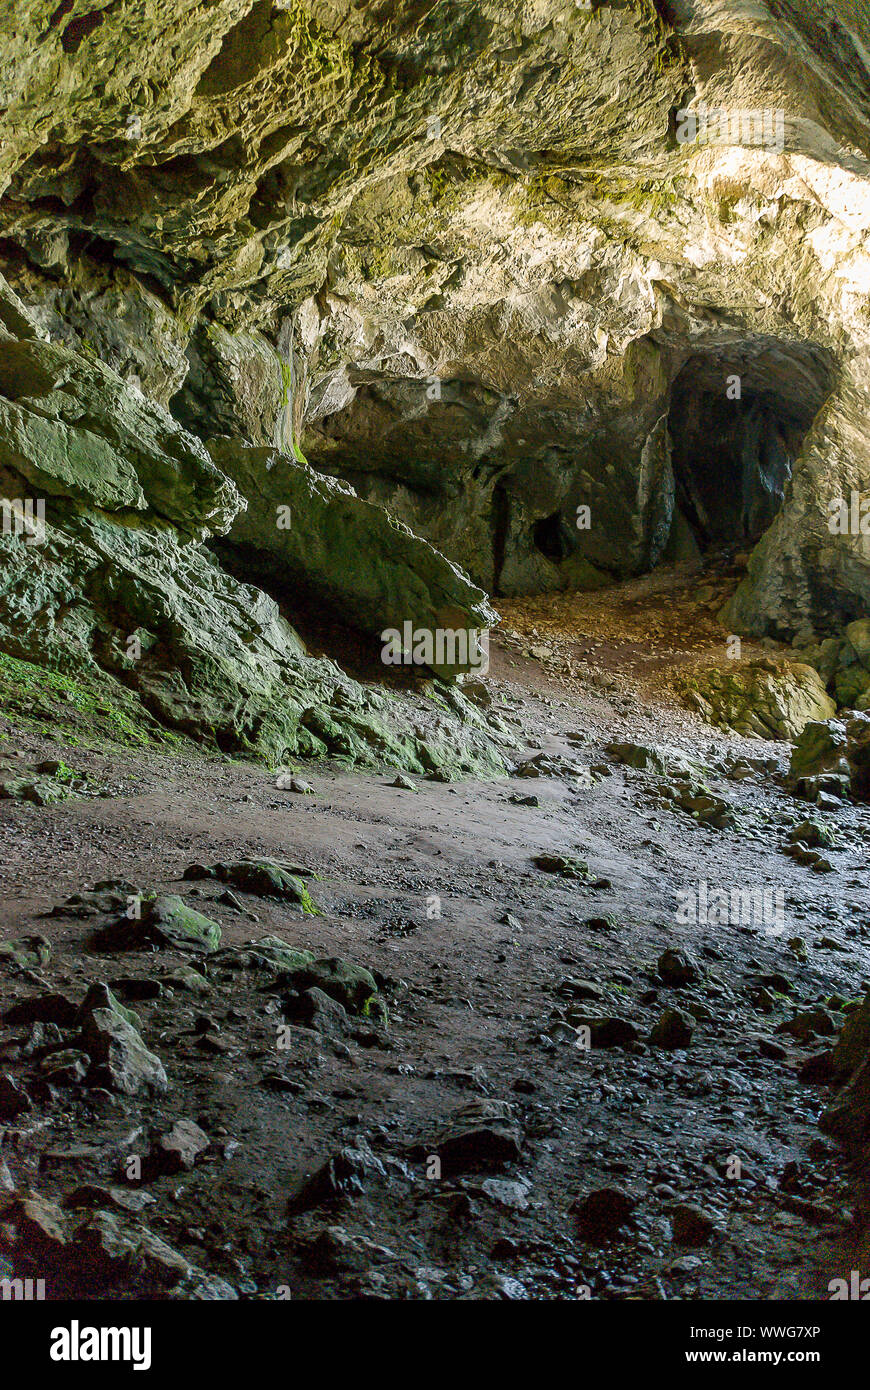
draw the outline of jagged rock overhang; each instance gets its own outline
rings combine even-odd
[[[419,508],[413,523],[450,553],[474,560],[487,587],[524,592],[648,567],[666,538],[667,431],[662,417],[672,369],[652,342],[667,295],[692,319],[739,323],[742,331],[815,340],[844,358],[840,408],[827,412],[787,524],[770,545],[747,621],[789,627],[773,579],[786,574],[798,605],[819,578],[814,488],[833,462],[840,488],[867,480],[866,450],[857,427],[865,394],[862,241],[867,228],[868,24],[864,11],[846,0],[723,8],[709,0],[614,0],[585,13],[555,0],[509,13],[497,4],[361,6],[247,4],[116,4],[91,23],[86,0],[68,6],[26,5],[10,40],[30,55],[12,70],[24,83],[10,92],[2,227],[48,275],[68,276],[61,240],[72,230],[108,271],[106,249],[137,271],[119,301],[134,297],[145,328],[167,311],[166,350],[150,361],[112,340],[106,312],[83,314],[80,332],[94,350],[164,400],[178,392],[179,350],[206,319],[227,331],[269,327],[294,305],[318,323],[304,346],[312,358],[312,401],[323,370],[439,378],[496,393],[496,406],[482,416],[484,438],[494,417],[511,461],[506,469],[472,437],[451,475],[447,439],[439,470],[459,479],[440,492],[378,477],[379,500]],[[675,149],[671,117],[686,101],[786,108],[785,151]],[[593,574],[565,570],[574,529],[562,482],[579,454],[595,464],[569,501],[611,509],[612,523],[584,538]],[[825,572],[844,603],[816,603],[820,619],[864,599],[862,543],[842,545]],[[513,408],[530,381],[541,389],[532,413]],[[604,539],[618,533],[623,547],[615,558]],[[148,83],[140,75],[142,51],[149,52]]]

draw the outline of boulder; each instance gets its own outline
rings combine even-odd
[[[188,1119],[180,1119],[168,1130],[157,1135],[154,1139],[143,1166],[143,1175],[148,1178],[160,1175],[172,1175],[192,1170],[198,1159],[209,1149],[210,1141],[208,1135],[194,1122]]]
[[[592,1049],[627,1048],[640,1040],[640,1032],[636,1025],[629,1020],[617,1016],[593,1015],[579,1009],[568,1010],[568,1020],[575,1029],[588,1030],[588,1039]]]
[[[522,1134],[510,1103],[493,1099],[476,1099],[455,1111],[432,1146],[441,1161],[443,1174],[473,1170],[498,1168],[520,1157],[522,1145]]]
[[[85,1079],[90,1065],[89,1055],[75,1048],[66,1048],[51,1053],[41,1059],[40,1070],[46,1081],[51,1085],[77,1085]]]
[[[617,1187],[608,1187],[593,1191],[572,1203],[571,1210],[582,1238],[596,1245],[604,1245],[618,1234],[622,1228],[631,1222],[638,1200]]]
[[[683,773],[689,773],[692,769],[691,760],[680,750],[661,745],[649,745],[617,740],[607,744],[607,751],[620,763],[626,766],[664,776],[672,776]]]
[[[369,1182],[387,1179],[387,1168],[364,1141],[355,1146],[342,1147],[307,1179],[303,1181],[287,1203],[290,1213],[305,1211],[323,1204],[332,1204],[344,1199],[355,1198],[363,1195]]]
[[[657,967],[659,975],[665,984],[677,987],[681,987],[695,983],[701,978],[701,971],[696,961],[689,952],[672,949],[667,949],[659,958]]]
[[[207,952],[215,950],[220,943],[221,931],[219,924],[187,905],[180,896],[172,894],[159,894],[152,898],[142,897],[139,901],[140,916],[134,917],[121,916],[108,926],[95,934],[94,943],[98,949],[109,951],[140,950],[169,948]]]
[[[132,1010],[126,1008],[121,1004],[108,986],[100,981],[90,986],[85,997],[76,1014],[75,1022],[80,1028],[84,1026],[88,1018],[98,1009],[108,1009],[115,1013],[137,1030],[140,1022],[137,1014]]]
[[[137,1030],[113,1009],[97,1009],[85,1019],[81,1034],[82,1044],[91,1059],[90,1081],[131,1096],[141,1093],[162,1094],[168,1089],[168,1079],[160,1059],[148,1050]]]
[[[846,1019],[837,1042],[831,1052],[831,1067],[833,1074],[841,1079],[851,1077],[866,1057],[870,1055],[870,994],[865,994],[860,1005]]]
[[[350,1013],[379,1018],[385,1016],[385,1007],[378,992],[378,987],[373,975],[365,968],[338,957],[330,957],[303,962],[288,970],[282,969],[272,987],[276,989],[289,988],[294,994],[312,990],[321,992],[334,1000]]]
[[[3,1018],[5,1023],[13,1025],[33,1023],[51,1023],[63,1028],[71,1028],[77,1023],[79,1015],[79,1007],[65,995],[55,992],[47,992],[40,995],[19,1000],[5,1011]]]
[[[673,1239],[676,1244],[696,1248],[708,1244],[715,1230],[716,1225],[715,1218],[701,1208],[691,1204],[679,1203],[672,1209],[671,1218]]]
[[[296,865],[263,860],[244,860],[231,863],[220,863],[208,868],[198,865],[191,865],[185,870],[184,879],[213,877],[242,891],[260,896],[276,898],[299,904],[307,914],[315,915],[317,910],[301,877],[311,872]]]
[[[851,1147],[863,1149],[870,1140],[870,1058],[865,1058],[850,1079],[822,1114],[819,1121],[820,1127],[827,1133],[835,1136]]]
[[[822,792],[847,795],[858,801],[870,800],[870,714],[856,713],[845,720],[837,719],[809,723],[796,742],[791,758],[789,774],[790,785],[799,794],[815,801]]]
[[[349,1031],[351,1022],[347,1011],[337,1000],[318,988],[308,988],[299,993],[291,992],[284,997],[282,1004],[283,1016],[289,1021],[314,1030],[328,1037],[339,1038]]]
[[[252,958],[266,968],[277,972],[283,970],[292,971],[311,964],[316,958],[311,951],[293,947],[282,939],[277,937],[268,936],[249,941],[242,949],[248,958]]]
[[[158,1292],[176,1285],[190,1273],[191,1266],[186,1258],[150,1231],[127,1220],[118,1212],[99,1210],[87,1216],[77,1227],[67,1248],[71,1277],[86,1287],[131,1287],[147,1291]]]
[[[823,1112],[819,1121],[821,1128],[854,1148],[866,1150],[870,1136],[870,995],[865,995],[860,1007],[849,1016],[833,1049],[824,1057],[823,1079],[847,1080],[833,1100]]]
[[[651,1031],[649,1041],[652,1046],[668,1050],[686,1049],[690,1046],[695,1030],[695,1019],[684,1011],[677,1009],[667,1009],[661,1015]]]
[[[824,721],[836,714],[836,705],[827,694],[818,672],[812,666],[796,662],[777,663],[768,659],[752,663],[732,664],[728,667],[708,669],[679,679],[678,683],[686,704],[701,713],[707,721],[745,736],[794,741],[811,721]]]

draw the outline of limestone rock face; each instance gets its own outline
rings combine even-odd
[[[168,413],[125,385],[110,369],[55,344],[6,338],[0,346],[0,468],[15,471],[35,492],[93,504],[108,512],[127,511],[150,513],[153,519],[172,522],[183,532],[202,535],[227,528],[242,503],[232,483],[215,467],[200,441],[185,432]]]
[[[285,417],[289,403],[288,384],[285,380],[285,364],[276,349],[262,333],[229,333],[216,322],[199,327],[187,346],[187,371],[181,388],[171,402],[173,412],[189,429],[207,438],[216,435],[240,437],[256,445],[274,445],[293,457],[292,433],[285,430]]]
[[[85,0],[12,0],[0,18],[0,267],[19,298],[3,297],[0,319],[17,343],[3,366],[0,458],[33,488],[196,537],[231,525],[262,531],[265,503],[252,495],[246,512],[201,445],[218,434],[270,449],[351,483],[360,498],[384,507],[492,594],[583,587],[647,570],[688,540],[757,547],[727,620],[735,631],[792,638],[808,625],[825,638],[864,616],[870,592],[870,511],[860,510],[870,483],[870,329],[866,311],[870,217],[870,17],[854,0],[668,0],[418,3],[414,0],[121,0],[96,10]],[[95,429],[94,390],[118,428]],[[181,429],[152,412],[169,405]],[[116,379],[141,393],[135,409]]]
[[[820,677],[812,667],[798,662],[777,663],[764,658],[758,662],[743,665],[737,670],[714,668],[681,681],[685,702],[711,722],[745,735],[771,739],[795,740],[810,721],[823,721],[835,715],[837,706],[826,693]]]
[[[0,539],[0,649],[9,655],[83,677],[108,692],[125,685],[160,722],[227,749],[238,748],[280,761],[289,753],[334,755],[370,765],[382,757],[416,771],[503,766],[480,714],[457,693],[452,711],[434,713],[421,698],[417,729],[393,698],[357,686],[328,661],[308,659],[304,645],[269,596],[229,575],[199,541],[215,530],[226,528],[247,504],[198,439],[109,368],[70,349],[40,340],[35,325],[9,288],[0,284],[3,335],[0,339],[0,492],[8,505],[18,502],[23,518],[35,491],[43,514],[4,527]],[[472,588],[442,557],[395,524],[394,561],[413,590],[415,553],[425,551],[430,570],[439,568],[464,593]],[[469,728],[450,727],[457,715]]]
[[[6,265],[40,335],[81,353],[92,361],[101,361],[156,403],[165,406],[184,381],[190,366],[185,349],[191,333],[151,284],[121,264],[105,262],[87,254],[70,253],[69,239],[62,227],[55,232],[27,234],[28,260]]]
[[[43,545],[30,548],[13,534],[0,537],[0,645],[12,655],[105,683],[123,682],[163,724],[224,748],[259,754],[280,763],[288,754],[314,756],[329,753],[366,766],[385,759],[415,771],[500,769],[504,763],[476,710],[457,692],[453,697],[455,711],[438,712],[423,697],[403,706],[393,697],[361,687],[327,660],[309,658],[301,641],[266,593],[234,579],[198,544],[182,544],[172,530],[121,525],[95,512],[74,512],[55,526],[51,508]],[[456,715],[469,727],[457,727]]]
[[[485,595],[428,542],[416,536],[377,505],[357,497],[350,485],[312,472],[310,468],[272,450],[240,447],[233,440],[217,439],[210,445],[212,457],[252,504],[238,515],[229,535],[232,542],[262,556],[260,564],[284,584],[303,586],[355,625],[376,635],[387,629],[402,630],[405,623],[430,630],[487,630],[498,620]],[[457,650],[457,660],[436,661],[433,668],[443,674],[472,667],[474,662],[462,661]]]
[[[870,707],[870,619],[861,619],[848,624],[840,637],[827,637],[819,644],[812,643],[800,649],[801,658],[815,667],[840,706],[863,711]]]
[[[808,722],[791,753],[790,775],[795,789],[811,800],[816,800],[820,791],[828,791],[841,796],[850,795],[858,801],[870,801],[870,714],[858,713],[845,720],[832,719],[825,722]]]

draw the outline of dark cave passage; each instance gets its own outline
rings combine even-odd
[[[700,545],[755,542],[770,525],[783,500],[796,452],[794,435],[803,433],[783,419],[775,400],[751,394],[738,404],[697,392],[689,383],[681,384],[671,409],[672,460],[678,501]]]
[[[703,562],[704,557],[751,550],[772,524],[785,501],[810,428],[835,387],[836,363],[832,353],[814,342],[761,336],[740,337],[724,332],[696,341],[689,357],[670,358],[669,388],[652,403],[641,423],[629,413],[616,413],[607,425],[564,445],[559,439],[560,420],[550,421],[555,432],[546,449],[539,448],[533,464],[520,462],[504,485],[508,514],[508,540],[496,572],[495,596],[604,588],[652,572],[662,565]],[[655,353],[667,352],[668,342],[650,344]]]
[[[793,468],[808,430],[831,388],[831,362],[810,344],[769,344],[761,340],[728,355],[717,352],[693,356],[682,368],[673,385],[668,421],[676,506],[688,523],[701,550],[754,545],[773,521],[783,501]]]
[[[559,511],[537,522],[533,525],[533,539],[538,550],[549,559],[560,561],[566,558],[573,552],[573,538]]]

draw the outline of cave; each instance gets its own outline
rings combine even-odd
[[[557,561],[567,558],[572,552],[572,538],[560,512],[555,513],[535,523],[533,529],[533,538],[535,546],[546,557]]]
[[[286,1360],[320,1303],[338,1328],[359,1315],[371,1332],[425,1303],[433,1329],[447,1304],[543,1304],[572,1351],[634,1379],[699,1363],[809,1365],[837,1384],[863,1362],[863,1321],[827,1305],[870,1298],[870,10],[855,0],[533,0],[102,0],[22,0],[0,9],[0,1293],[8,1365],[83,1362],[216,1383]]]
[[[751,550],[771,524],[781,508],[803,441],[832,388],[834,371],[830,356],[813,344],[770,344],[761,340],[734,350],[695,354],[683,365],[673,384],[667,421],[675,488],[675,504],[689,524],[700,550]]]

